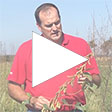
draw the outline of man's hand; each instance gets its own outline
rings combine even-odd
[[[78,80],[78,83],[81,84],[82,84],[86,81],[91,82],[97,85],[97,87],[99,87],[101,83],[101,79],[99,74],[92,74],[92,80],[90,80],[85,76],[82,74],[81,74]]]
[[[48,105],[49,107],[50,101],[43,97],[44,96],[40,96],[38,97],[32,97],[30,100],[31,105],[32,105],[35,110],[41,110],[42,109],[44,104]]]

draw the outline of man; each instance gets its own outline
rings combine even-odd
[[[42,110],[44,104],[49,105],[50,101],[56,94],[56,93],[61,85],[68,80],[68,75],[72,75],[76,73],[76,69],[75,67],[61,74],[54,78],[34,87],[32,87],[32,42],[30,39],[30,41],[23,43],[18,50],[16,55],[12,66],[11,71],[8,77],[9,82],[8,85],[9,94],[12,98],[21,103],[27,100],[29,101],[29,104],[25,106],[27,106],[29,110],[29,112],[40,111]],[[43,38],[46,38],[66,48],[83,56],[85,56],[92,52],[91,51],[88,45],[83,39],[71,36],[63,33],[62,30],[61,19],[58,8],[54,5],[49,3],[45,3],[38,7],[36,11],[35,10],[35,15],[38,28],[42,33]],[[92,77],[92,81],[99,87],[100,83],[99,71],[95,60],[94,57],[90,60],[91,64],[92,65],[87,65],[89,69],[90,68],[94,68],[89,71],[89,73],[90,73]],[[73,102],[74,106],[77,102],[81,102],[82,104],[86,104],[85,99],[83,91],[80,92],[80,93],[76,95],[73,99],[68,99]],[[77,81],[82,82],[86,79],[82,77],[77,80],[75,80],[73,89],[68,87],[68,93],[75,92],[77,92],[81,87],[81,85]],[[76,108],[70,108],[66,106],[62,106],[58,111],[72,111]],[[30,98],[28,97],[26,93],[29,93],[33,96]],[[25,86],[25,90],[20,86],[24,84]],[[79,112],[79,110],[76,110],[76,112]],[[37,74],[38,76],[42,74]]]

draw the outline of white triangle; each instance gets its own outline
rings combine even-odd
[[[87,59],[67,49],[47,39],[33,32],[33,38],[32,40],[33,44],[32,42],[33,48],[33,61],[32,66],[33,64],[32,71],[33,75],[32,76],[32,85],[33,87],[53,77],[73,67],[83,62],[87,61]]]

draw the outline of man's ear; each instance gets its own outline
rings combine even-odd
[[[37,22],[36,24],[37,26],[41,33],[41,27]]]

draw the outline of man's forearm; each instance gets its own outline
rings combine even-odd
[[[14,84],[9,82],[8,85],[8,91],[10,96],[17,101],[21,103],[23,101],[28,99],[29,98],[25,92],[21,87],[21,86]]]

